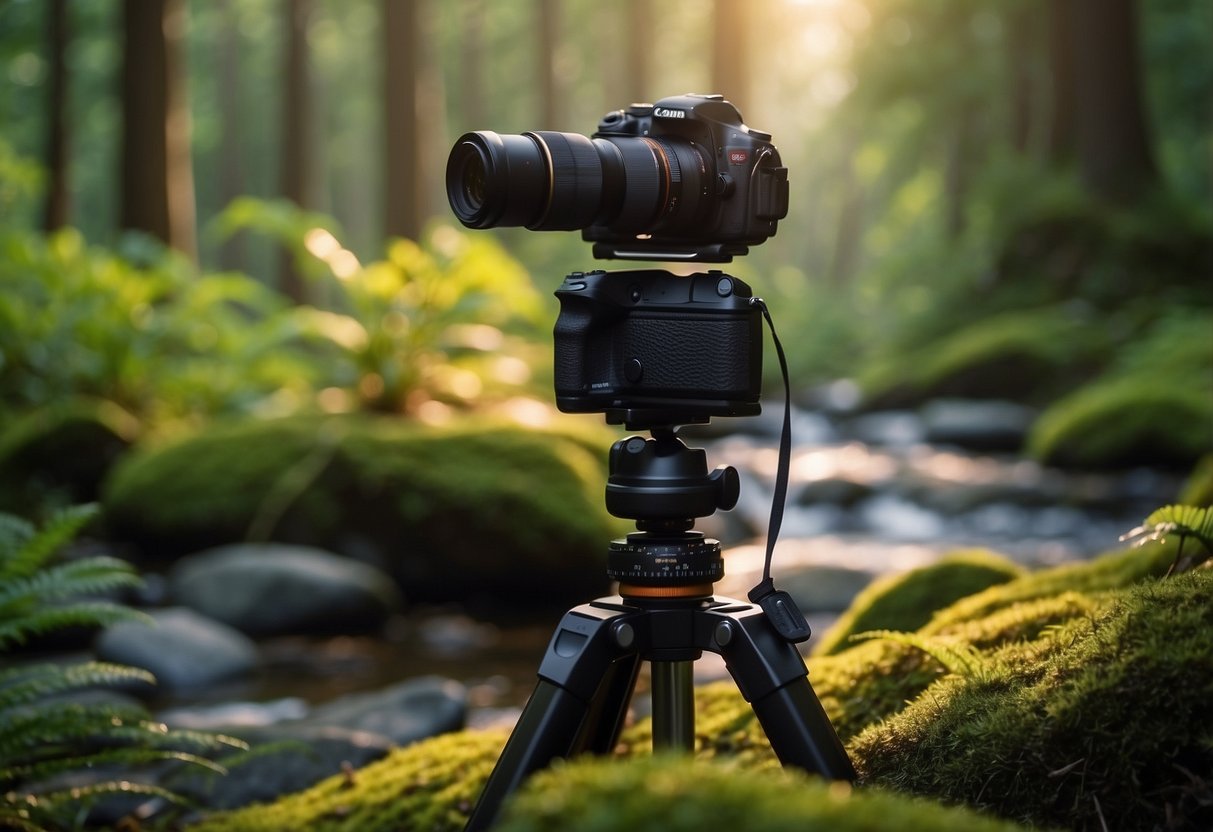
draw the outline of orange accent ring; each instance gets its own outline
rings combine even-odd
[[[658,587],[640,586],[620,583],[619,588],[619,595],[623,597],[646,598],[687,598],[712,596],[713,592],[713,584],[709,583],[694,585],[671,587]]]

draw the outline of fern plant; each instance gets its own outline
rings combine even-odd
[[[1197,566],[1213,555],[1213,508],[1185,505],[1168,505],[1154,511],[1137,527],[1121,536],[1122,541],[1133,541],[1136,547],[1151,541],[1162,541],[1174,534],[1179,540],[1176,558],[1167,574],[1182,572]],[[1185,555],[1184,549],[1188,539],[1195,539],[1204,551]]]
[[[166,788],[120,779],[67,785],[69,775],[103,767],[129,768],[157,762],[176,761],[223,772],[208,756],[220,749],[247,748],[242,742],[222,735],[172,730],[153,720],[142,706],[127,704],[85,704],[56,697],[78,690],[139,682],[154,683],[152,675],[144,670],[94,661],[67,666],[59,664],[19,664],[0,668],[0,829],[55,830],[78,828],[93,801],[112,794],[138,794],[185,802]],[[89,595],[138,585],[141,581],[126,563],[109,557],[93,557],[53,564],[52,559],[97,512],[95,505],[61,511],[40,530],[12,515],[0,514],[0,655],[33,637],[70,626],[107,626],[118,621],[146,619],[141,613],[116,603],[80,599]]]

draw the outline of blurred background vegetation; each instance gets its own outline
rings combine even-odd
[[[71,396],[105,408],[116,432],[175,431],[220,415],[374,410],[441,420],[460,409],[510,404],[521,413],[548,399],[552,292],[565,272],[593,262],[576,232],[455,232],[443,195],[445,154],[465,129],[592,131],[604,111],[689,90],[724,92],[752,125],[772,132],[792,175],[792,207],[777,236],[732,268],[772,302],[789,344],[798,387],[852,378],[869,406],[901,406],[941,395],[1011,398],[1046,409],[1031,448],[1046,460],[1117,464],[1156,449],[1159,461],[1187,463],[1213,444],[1213,217],[1213,7],[1199,0],[672,0],[663,4],[577,0],[113,0],[0,0],[0,428]],[[1113,437],[1093,450],[1072,445],[1091,428],[1122,424],[1140,404],[1133,441]]]

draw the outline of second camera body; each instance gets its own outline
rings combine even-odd
[[[556,293],[562,307],[555,328],[555,387],[557,406],[564,412],[634,412],[658,422],[688,423],[695,417],[752,415],[759,412],[762,350],[761,315],[747,283],[717,270],[678,277],[660,269],[620,272],[576,272],[568,276]]]

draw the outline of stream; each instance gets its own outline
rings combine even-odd
[[[1158,506],[1173,501],[1182,481],[1176,474],[1144,468],[1111,473],[1063,471],[1042,466],[1007,449],[1019,446],[1033,414],[1016,404],[982,402],[934,402],[919,411],[850,414],[844,406],[795,411],[788,499],[774,565],[774,577],[810,573],[815,590],[806,613],[815,631],[821,632],[871,578],[929,564],[951,549],[979,547],[991,548],[1031,568],[1092,557],[1120,546],[1118,538]],[[396,618],[378,637],[278,638],[261,643],[262,667],[255,677],[187,701],[162,701],[162,719],[195,727],[266,724],[305,715],[311,705],[420,676],[435,675],[462,682],[468,690],[470,726],[511,724],[528,695],[557,617],[546,623],[508,626],[476,621],[452,609],[428,609]],[[727,577],[716,587],[718,594],[742,597],[761,575],[766,530],[778,457],[779,407],[776,413],[683,432],[688,445],[707,448],[710,468],[724,463],[739,469],[743,493],[735,510],[703,519],[697,527],[723,542]],[[722,663],[712,655],[696,664],[697,682],[725,675]]]

